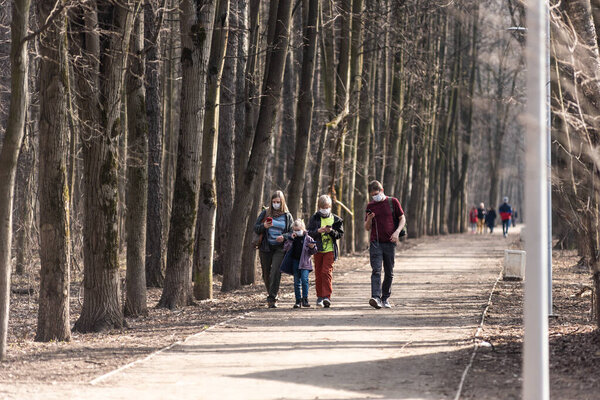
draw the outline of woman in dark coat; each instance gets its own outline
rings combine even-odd
[[[493,231],[495,224],[495,220],[497,216],[494,207],[490,207],[485,216],[485,221],[490,231],[490,235]]]
[[[276,308],[281,276],[280,267],[285,254],[284,247],[284,243],[286,239],[290,238],[292,231],[293,219],[287,207],[283,193],[278,190],[271,197],[271,203],[268,208],[262,211],[255,224],[254,231],[258,234],[263,235],[259,248],[259,256],[261,264],[263,280],[268,293],[267,302],[269,308]]]

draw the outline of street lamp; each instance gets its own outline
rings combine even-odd
[[[523,358],[523,398],[527,400],[549,400],[549,374],[548,327],[548,252],[547,240],[549,232],[548,215],[549,210],[548,193],[548,137],[547,133],[549,118],[548,101],[548,48],[547,44],[548,34],[548,0],[528,0],[527,19],[528,35],[526,43],[527,71],[527,100],[525,149],[526,153],[525,200],[525,211],[529,222],[525,233],[526,261],[527,265],[525,283],[524,316],[525,328]]]

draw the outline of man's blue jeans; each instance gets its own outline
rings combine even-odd
[[[511,221],[509,218],[508,220],[504,220],[502,221],[503,231],[503,235],[507,235],[508,231]]]
[[[369,248],[370,258],[370,262],[372,269],[371,281],[372,297],[379,298],[382,300],[387,300],[391,294],[391,287],[393,279],[393,275],[395,251],[396,243],[386,242],[371,242]],[[382,285],[381,278],[382,266],[384,271],[385,276]]]
[[[292,259],[293,263],[294,281],[294,287],[295,297],[296,301],[300,301],[302,297],[303,298],[308,298],[309,275],[310,271],[305,269],[299,269],[299,260]],[[302,290],[302,296],[300,295]]]

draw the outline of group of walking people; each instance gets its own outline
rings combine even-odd
[[[493,206],[486,209],[483,202],[478,207],[472,206],[469,212],[469,218],[471,230],[471,233],[483,234],[485,227],[487,225],[490,235],[493,231],[496,223],[497,214]],[[508,203],[508,197],[504,197],[503,202],[498,209],[502,223],[503,232],[503,236],[507,237],[511,221],[513,226],[515,226],[515,224],[512,207]]]
[[[326,308],[332,305],[334,263],[339,257],[338,242],[344,235],[342,218],[332,212],[332,201],[329,195],[321,195],[318,200],[318,211],[311,216],[307,227],[302,219],[294,219],[287,207],[283,192],[279,190],[272,193],[270,205],[258,215],[254,228],[257,238],[255,244],[258,248],[263,280],[267,291],[267,304],[269,308],[277,308],[281,276],[281,272],[291,274],[294,278],[295,308],[310,307],[309,296],[309,276],[311,271],[315,271],[316,306]],[[369,303],[373,308],[391,307],[389,300],[393,278],[394,259],[395,247],[405,223],[404,212],[398,200],[385,195],[381,183],[373,180],[368,188],[372,200],[366,205],[364,227],[370,234],[369,252],[372,271],[371,278],[371,296]],[[381,277],[383,271],[384,276],[383,283]]]

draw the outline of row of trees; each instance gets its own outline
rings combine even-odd
[[[1,325],[0,356],[5,353],[11,267],[11,242],[15,243],[17,274],[26,269],[27,249],[40,252],[40,289],[37,340],[69,340],[70,331],[68,303],[71,273],[83,265],[83,307],[73,329],[88,333],[122,326],[124,317],[147,314],[146,287],[163,287],[159,306],[174,309],[212,296],[214,273],[222,274],[222,290],[227,291],[255,282],[255,253],[249,242],[251,228],[268,192],[283,189],[294,217],[306,217],[315,211],[318,194],[330,192],[347,226],[343,252],[365,250],[368,241],[361,224],[369,179],[382,180],[386,193],[399,197],[407,213],[409,237],[464,232],[469,203],[483,200],[495,205],[503,194],[522,197],[520,129],[515,117],[522,105],[522,37],[507,32],[505,26],[520,26],[524,5],[510,0],[413,1],[373,0],[179,0],[112,1],[40,0],[32,8],[27,0],[6,0],[0,12],[0,28],[10,21],[12,30],[0,29],[0,64],[10,55],[11,76],[0,74],[0,84],[10,88],[10,111],[5,91],[0,100],[0,116],[5,116],[0,167],[1,200],[0,263]],[[126,259],[125,302],[121,305],[121,259]],[[12,242],[11,217],[17,221]],[[494,13],[481,13],[482,6]]]

